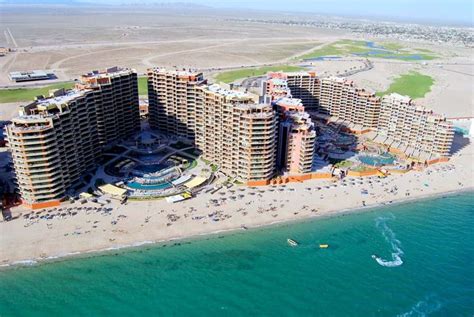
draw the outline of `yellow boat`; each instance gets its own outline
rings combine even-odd
[[[319,247],[324,249],[329,247],[329,245],[327,244],[320,244]]]

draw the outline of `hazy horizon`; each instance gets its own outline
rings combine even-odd
[[[443,24],[460,24],[473,26],[473,3],[468,0],[452,0],[448,2],[440,0],[419,0],[415,3],[410,0],[399,0],[388,3],[375,0],[340,0],[336,1],[326,0],[294,0],[290,2],[286,0],[260,0],[256,1],[246,0],[232,0],[228,1],[208,0],[167,0],[163,1],[157,0],[34,0],[0,0],[0,3],[17,4],[83,4],[106,5],[139,4],[161,4],[188,3],[207,6],[219,9],[238,9],[265,10],[291,13],[292,12],[342,16],[360,18],[369,18],[411,22]]]

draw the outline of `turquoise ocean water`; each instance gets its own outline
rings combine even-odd
[[[77,258],[29,267],[19,267],[0,271],[0,316],[143,316],[147,315],[164,316],[452,316],[474,316],[474,196],[472,192],[458,195],[378,208],[365,212],[253,230],[163,246],[150,246],[88,258]],[[300,242],[300,246],[292,248],[285,243],[288,236]],[[329,243],[330,249],[318,249],[318,243]]]

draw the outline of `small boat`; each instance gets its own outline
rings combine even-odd
[[[327,244],[319,244],[319,247],[323,249],[325,249],[329,247],[329,245]]]
[[[298,242],[292,239],[289,239],[288,237],[287,242],[290,246],[298,246]]]
[[[249,228],[244,225],[243,225],[240,227],[244,230],[249,230],[247,229]]]

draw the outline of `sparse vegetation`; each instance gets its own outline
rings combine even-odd
[[[413,49],[419,52],[431,54],[434,52],[428,49],[418,48]]]
[[[368,45],[370,42],[355,40],[349,40],[340,40],[322,47],[299,57],[301,59],[311,59],[328,56],[338,56],[359,55],[365,57],[392,59],[403,60],[431,60],[437,57],[436,56],[428,53],[433,53],[427,50],[410,50],[397,43],[382,43],[382,45],[376,45],[372,46]]]
[[[346,168],[350,167],[355,163],[353,162],[348,160],[344,160],[339,162],[334,165],[337,168]]]

